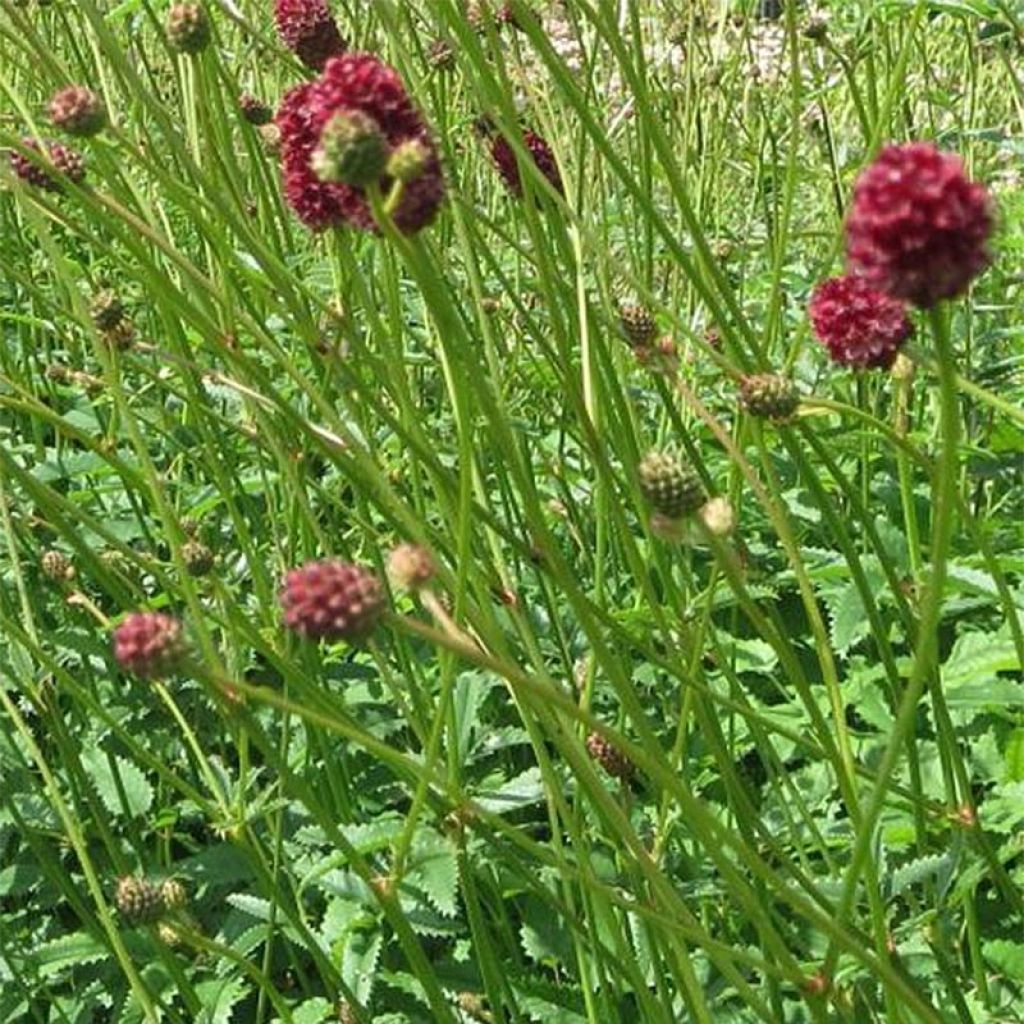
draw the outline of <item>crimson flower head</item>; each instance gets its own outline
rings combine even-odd
[[[320,78],[293,88],[286,95],[275,119],[281,134],[282,161],[286,199],[303,222],[314,231],[346,224],[365,230],[374,230],[376,226],[364,187],[340,181],[323,181],[314,168],[314,154],[320,149],[323,130],[338,114],[367,115],[375,124],[389,152],[413,140],[422,144],[424,157],[419,177],[402,185],[401,198],[391,215],[396,225],[403,233],[414,233],[432,222],[445,195],[438,151],[421,112],[414,106],[397,72],[373,55],[349,53],[328,59]],[[377,183],[386,197],[393,182],[385,170]]]
[[[902,302],[874,289],[864,278],[847,275],[827,280],[817,286],[811,300],[809,310],[815,333],[827,348],[834,362],[856,368],[887,368],[891,366],[900,348],[913,331]]]
[[[136,612],[127,615],[114,632],[113,641],[115,659],[123,669],[146,679],[160,679],[172,674],[181,666],[186,654],[181,621],[159,612]]]
[[[523,184],[515,152],[507,139],[500,135],[495,135],[491,141],[491,158],[510,193],[517,197],[523,196]],[[538,169],[560,195],[564,195],[564,189],[560,173],[551,148],[544,138],[532,131],[524,131],[522,141]]]
[[[347,48],[325,0],[275,0],[275,20],[278,32],[282,40],[307,66],[316,70],[322,69],[328,58],[342,54]]]
[[[107,113],[102,99],[92,90],[85,86],[71,85],[60,90],[53,95],[48,105],[49,114],[53,123],[70,134],[78,136],[91,136],[102,130],[107,121]]]
[[[384,592],[380,580],[369,570],[359,565],[335,560],[308,563],[287,573],[280,595],[285,625],[307,637],[332,640],[343,639],[353,640],[362,638],[376,626],[384,607]]]
[[[82,156],[74,150],[58,142],[48,142],[41,144],[38,140],[31,138],[23,138],[22,145],[26,148],[41,155],[45,152],[60,177],[55,177],[45,169],[29,158],[18,152],[11,152],[10,159],[12,168],[17,176],[28,184],[47,191],[61,191],[61,177],[79,185],[85,178],[85,165]]]
[[[863,171],[855,184],[852,207],[846,223],[848,271],[862,276],[874,287],[895,298],[906,300],[925,308],[964,292],[973,278],[984,270],[991,258],[986,245],[994,227],[991,203],[985,187],[966,178],[959,156],[941,151],[927,142],[887,146],[872,165]]]

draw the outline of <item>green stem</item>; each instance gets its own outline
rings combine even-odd
[[[948,317],[941,308],[929,310],[929,321],[934,339],[939,380],[941,449],[935,468],[932,485],[933,513],[930,557],[931,574],[922,600],[920,622],[909,681],[901,701],[893,730],[877,771],[877,781],[864,810],[835,919],[841,924],[850,914],[860,876],[867,862],[875,832],[875,827],[893,778],[901,752],[913,729],[919,704],[931,673],[937,670],[939,651],[939,630],[944,586],[955,519],[957,478],[959,461],[959,405]],[[827,974],[835,966],[838,950],[833,940],[827,959]]]

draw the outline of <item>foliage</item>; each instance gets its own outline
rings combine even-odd
[[[0,165],[0,1020],[20,1022],[523,1022],[1008,1024],[1024,1020],[1024,563],[1020,344],[1024,6],[1012,3],[831,3],[827,25],[802,5],[737,3],[516,2],[477,31],[456,0],[332,4],[351,48],[377,53],[397,68],[437,138],[449,196],[438,221],[418,236],[305,230],[284,205],[271,135],[240,114],[243,93],[271,105],[310,75],[275,37],[269,0],[207,3],[213,44],[194,56],[167,48],[162,1],[0,2],[0,147],[51,134],[45,101],[64,85],[87,84],[104,98],[111,126],[85,141],[86,181],[42,191]],[[916,334],[892,373],[837,370],[811,334],[805,307],[817,281],[836,273],[851,182],[884,141],[920,138],[956,151],[996,198],[1000,224],[993,266],[938,318],[914,312]],[[390,590],[382,626],[364,642],[317,643],[282,629],[278,590],[288,569],[329,556],[368,565],[384,580],[388,552],[403,541],[429,548],[438,570],[424,591]],[[676,452],[732,511],[732,532],[698,517],[677,536],[652,523],[637,468],[650,449]],[[109,635],[125,613],[144,608],[184,620],[192,658],[164,681],[133,679],[114,660]],[[509,138],[519,125],[551,144],[564,197],[516,145],[524,195],[509,195],[475,124],[483,113]],[[133,929],[113,905],[118,877],[181,882],[188,901]],[[762,421],[739,402],[740,379],[756,371],[790,375],[802,398],[794,416]],[[116,345],[90,308],[105,290],[117,295],[131,324]],[[659,347],[630,346],[618,319],[623,306],[653,315]],[[41,568],[47,551],[64,553],[75,571],[58,579]],[[633,773],[616,779],[594,750],[616,755]],[[204,575],[186,548],[197,541],[214,553]],[[454,66],[430,57],[446,39]]]

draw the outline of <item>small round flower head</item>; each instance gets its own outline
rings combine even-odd
[[[309,638],[357,640],[370,633],[376,625],[384,608],[383,586],[374,574],[362,566],[335,560],[308,563],[287,573],[280,595],[286,626]]]
[[[178,910],[186,906],[188,902],[188,893],[183,883],[176,878],[168,878],[163,881],[160,887],[160,893],[164,906],[169,910]]]
[[[117,910],[130,926],[154,922],[164,912],[164,904],[160,888],[144,878],[125,876],[118,879],[114,900]]]
[[[816,335],[828,349],[833,361],[842,365],[861,369],[890,367],[903,344],[913,331],[903,303],[878,291],[861,277],[843,276],[827,280],[818,285],[811,299],[809,312]]]
[[[817,42],[821,42],[828,38],[830,18],[828,11],[822,8],[814,8],[808,12],[803,27],[803,35],[807,38]]]
[[[735,513],[728,499],[722,495],[710,499],[699,511],[698,515],[708,532],[717,537],[725,537],[732,533],[735,525]]]
[[[26,183],[47,191],[61,191],[61,177],[77,184],[85,179],[85,168],[83,159],[79,154],[58,142],[47,142],[45,146],[45,152],[59,177],[55,176],[32,160],[18,152],[11,152],[11,165],[16,175]],[[22,146],[43,155],[43,147],[36,139],[26,138],[22,140]]]
[[[97,330],[104,332],[115,330],[122,322],[126,316],[124,306],[116,292],[110,289],[104,289],[94,295],[90,303],[90,317]]]
[[[907,382],[912,381],[916,373],[916,367],[913,361],[904,353],[900,352],[895,359],[890,368],[890,374],[896,381]]]
[[[393,148],[387,160],[386,172],[389,177],[404,184],[408,184],[416,180],[424,174],[429,166],[431,154],[426,145],[419,139],[410,139]]]
[[[46,378],[60,384],[67,384],[72,380],[73,372],[70,367],[63,363],[59,362],[54,362],[47,365],[44,372]]]
[[[849,271],[863,277],[870,285],[889,295],[926,308],[963,293],[971,282],[991,262],[987,244],[994,226],[991,202],[985,187],[966,178],[960,157],[940,151],[928,142],[886,146],[874,163],[863,171],[855,184],[851,209],[846,222],[846,251]]]
[[[273,118],[273,112],[269,106],[252,94],[244,93],[239,97],[239,110],[246,121],[254,126],[258,127],[268,124]]]
[[[196,537],[191,537],[181,546],[181,556],[186,570],[190,576],[199,577],[209,574],[215,565],[215,556],[212,550],[203,541]]]
[[[182,625],[177,619],[162,613],[152,612],[136,612],[128,615],[114,631],[113,641],[115,659],[124,670],[147,679],[159,679],[171,674],[179,668],[184,658],[185,650]]]
[[[619,312],[620,328],[626,340],[631,347],[636,348],[646,347],[653,343],[657,332],[657,325],[650,311],[643,305],[632,303],[621,306]]]
[[[347,224],[363,230],[377,229],[366,194],[361,188],[341,182],[324,182],[316,175],[311,164],[325,126],[336,114],[358,112],[374,118],[390,151],[411,140],[420,141],[429,153],[422,175],[405,187],[391,216],[399,231],[413,234],[433,221],[445,195],[439,156],[421,114],[413,104],[398,73],[371,54],[346,54],[329,59],[319,79],[297,86],[287,93],[275,120],[281,132],[285,193],[288,202],[307,226],[315,230]],[[392,182],[384,173],[378,184],[386,196]]]
[[[72,85],[60,90],[52,96],[48,106],[49,117],[54,125],[72,135],[85,137],[94,135],[103,129],[107,121],[106,109],[100,97],[88,87]]]
[[[745,411],[758,418],[779,422],[787,420],[797,411],[800,399],[797,389],[789,378],[780,374],[764,373],[745,376],[740,380],[740,404]]]
[[[504,136],[496,135],[491,139],[491,158],[510,193],[517,197],[522,197],[524,190],[520,170],[513,147]],[[560,195],[564,195],[564,189],[559,169],[550,146],[541,136],[531,131],[524,131],[522,140],[534,163],[540,172]]]
[[[338,182],[363,188],[379,180],[383,173],[388,160],[387,144],[375,119],[362,111],[340,111],[331,116],[321,131],[319,144],[311,156],[311,167],[318,178],[325,182]]]
[[[388,558],[387,571],[389,579],[396,588],[415,592],[428,585],[435,575],[436,568],[432,555],[423,547],[409,543],[403,543],[393,549]]]
[[[188,54],[197,54],[209,45],[211,38],[211,28],[208,16],[202,4],[186,2],[174,4],[168,12],[166,23],[166,33],[168,42],[172,49],[178,52]]]
[[[282,146],[282,133],[280,128],[274,121],[266,124],[258,126],[257,130],[260,135],[264,147],[267,152],[272,155],[277,155],[281,152]]]
[[[634,765],[625,755],[620,752],[606,739],[597,732],[593,732],[587,737],[586,744],[590,756],[601,765],[608,774],[623,781],[630,779],[634,773]]]
[[[704,504],[706,497],[700,478],[693,469],[683,464],[677,456],[667,452],[653,450],[644,457],[638,467],[641,489],[645,497],[656,513],[672,520],[679,519],[693,513]]]
[[[431,43],[428,52],[429,65],[438,70],[450,70],[455,66],[456,60],[455,50],[451,42],[445,38],[438,38]]]
[[[275,21],[279,35],[287,47],[298,56],[303,63],[315,70],[321,70],[329,58],[345,53],[346,45],[325,0],[275,0]]]
[[[75,570],[69,558],[58,550],[48,550],[41,556],[40,567],[44,576],[55,583],[69,582],[75,578]]]

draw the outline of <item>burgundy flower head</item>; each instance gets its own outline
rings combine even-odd
[[[519,197],[523,196],[523,186],[519,168],[514,150],[506,138],[497,134],[491,141],[491,157],[508,190],[515,196]],[[560,195],[564,195],[564,189],[559,170],[550,146],[542,137],[531,131],[524,131],[523,142],[538,169]]]
[[[182,624],[176,619],[163,613],[151,612],[130,613],[115,630],[113,636],[114,656],[122,668],[143,678],[158,679],[172,673],[180,666],[185,654]]]
[[[322,69],[328,58],[344,53],[346,45],[325,0],[275,0],[275,20],[278,32],[282,40],[307,66],[317,70]]]
[[[971,281],[991,262],[987,244],[994,226],[990,199],[984,186],[966,179],[960,157],[940,151],[928,142],[886,146],[875,162],[863,171],[855,184],[852,208],[846,222],[848,268],[888,295],[926,307],[963,293]]]
[[[444,197],[444,186],[438,153],[422,115],[412,103],[397,72],[373,55],[352,53],[329,59],[319,79],[297,86],[287,93],[275,119],[281,133],[283,171],[286,199],[303,222],[314,231],[347,223],[364,230],[374,230],[376,226],[364,189],[343,183],[321,181],[310,164],[325,125],[338,113],[361,111],[374,119],[391,150],[413,139],[424,145],[427,154],[420,177],[404,185],[401,199],[392,216],[397,227],[405,233],[414,233],[432,222]],[[378,183],[386,197],[392,181],[385,175]]]
[[[70,134],[83,137],[94,135],[105,126],[107,119],[106,109],[102,100],[94,91],[85,86],[71,85],[60,90],[53,95],[48,105],[48,111],[52,122]]]
[[[371,631],[379,620],[384,604],[384,594],[381,582],[371,571],[361,566],[335,560],[308,563],[287,573],[280,595],[286,626],[308,637],[329,639],[359,639]]]
[[[273,111],[260,99],[250,93],[243,93],[239,98],[238,108],[243,118],[249,123],[257,127],[270,123],[273,119]]]
[[[85,179],[85,168],[84,161],[80,154],[58,142],[48,142],[45,146],[45,150],[56,170],[61,176],[77,184]],[[12,152],[10,158],[12,168],[19,178],[29,184],[48,191],[60,191],[62,182],[32,160],[17,152]],[[37,153],[42,153],[44,149],[37,139],[25,138],[21,140],[23,146]]]
[[[843,276],[824,281],[814,290],[809,309],[815,333],[828,349],[833,360],[840,364],[857,368],[888,368],[893,362],[901,346],[912,333],[912,325],[907,317],[903,303],[874,289],[863,277]]]

